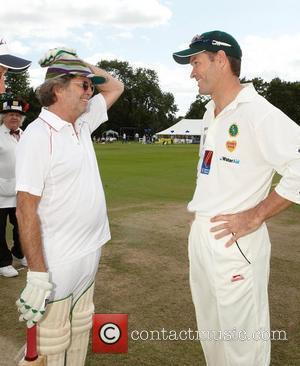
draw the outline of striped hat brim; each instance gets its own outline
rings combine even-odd
[[[68,55],[68,57],[62,57],[58,59],[50,66],[48,68],[45,79],[48,80],[54,78],[60,77],[66,75],[71,75],[85,77],[90,78],[93,84],[97,85],[105,83],[107,81],[105,77],[100,76],[93,74],[89,68],[79,59],[72,56]]]

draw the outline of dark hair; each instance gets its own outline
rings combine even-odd
[[[240,77],[241,67],[241,59],[236,58],[231,56],[227,56],[228,59],[230,64],[231,70],[234,75],[238,77]]]
[[[228,59],[230,66],[231,70],[233,74],[234,75],[238,77],[240,76],[241,66],[241,60],[237,58],[230,56],[226,55]],[[211,61],[214,60],[214,59],[216,52],[207,51],[208,56]]]
[[[66,88],[69,84],[71,80],[75,76],[71,75],[64,75],[62,76],[57,78],[53,78],[46,81],[36,89],[36,94],[39,101],[43,107],[47,107],[50,106],[56,102],[55,87]]]

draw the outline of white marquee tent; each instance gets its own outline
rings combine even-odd
[[[176,136],[180,135],[193,136],[201,136],[202,120],[200,119],[183,119],[178,122],[172,126],[164,130],[157,133],[155,134],[158,135],[163,135]]]
[[[193,139],[193,137],[199,137],[198,140],[200,140],[201,133],[202,129],[202,120],[200,119],[182,119],[182,120],[164,130],[157,133],[155,134],[160,138],[170,138],[174,137],[175,141],[173,142],[182,142],[184,141],[180,141],[188,138]]]

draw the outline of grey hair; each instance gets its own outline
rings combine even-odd
[[[8,113],[0,113],[0,124],[1,126],[4,122],[3,121],[4,116]],[[26,118],[26,116],[21,114],[20,113],[21,119],[19,127],[21,127],[23,123]],[[11,113],[15,113],[16,112],[12,110]]]
[[[47,80],[37,88],[36,93],[36,95],[40,103],[43,107],[48,107],[55,103],[56,102],[55,87],[64,88],[66,88],[69,84],[71,79],[75,77],[74,75],[65,75]]]

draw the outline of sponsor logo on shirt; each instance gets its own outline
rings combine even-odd
[[[219,159],[226,162],[237,164],[240,164],[240,160],[239,159],[235,159],[229,158],[223,156]]]
[[[210,150],[206,150],[204,154],[204,156],[201,168],[201,172],[202,174],[206,174],[208,175],[210,171],[212,159],[213,153],[214,152]]]
[[[229,131],[228,131],[230,136],[232,137],[236,137],[238,135],[239,131],[238,125],[234,123],[235,124],[233,124],[229,127]]]
[[[233,140],[229,141],[231,140],[227,141],[226,142],[226,147],[229,152],[233,152],[236,148],[237,144],[237,142]]]

